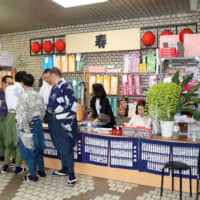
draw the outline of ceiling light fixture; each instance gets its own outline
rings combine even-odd
[[[73,1],[65,0],[51,0],[58,4],[66,8],[73,7],[81,6],[86,5],[100,3],[108,1],[109,0],[71,0]]]

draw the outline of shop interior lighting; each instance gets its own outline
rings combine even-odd
[[[75,7],[80,6],[92,4],[100,3],[108,1],[109,0],[70,0],[72,1],[68,0],[51,0],[54,2],[62,6],[63,7],[67,8],[71,7]]]

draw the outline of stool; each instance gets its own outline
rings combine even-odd
[[[164,171],[167,167],[168,168],[172,170],[172,191],[174,191],[174,170],[179,170],[180,178],[180,200],[182,200],[182,171],[187,170],[189,170],[190,175],[189,179],[190,187],[190,197],[192,197],[192,186],[191,171],[191,167],[184,163],[175,161],[170,161],[166,163],[162,169],[161,187],[160,197],[161,195],[162,197],[163,189],[163,185],[164,175]]]

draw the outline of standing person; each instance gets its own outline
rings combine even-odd
[[[47,69],[43,72],[42,77],[42,85],[40,89],[39,94],[43,97],[45,105],[45,109],[47,109],[47,107],[48,103],[51,90],[52,86],[50,80],[50,69]],[[44,120],[45,123],[49,122],[47,120],[47,113],[45,113]]]
[[[16,125],[16,107],[18,103],[18,100],[20,96],[23,92],[24,90],[21,85],[21,82],[23,77],[26,73],[25,71],[21,71],[16,73],[15,78],[15,84],[6,88],[5,92],[7,108],[8,108],[8,112],[6,122],[6,132],[4,139],[5,144],[4,163],[3,167],[1,171],[3,173],[4,173],[8,172],[8,168],[11,152],[15,158],[16,165],[15,174],[19,174],[24,172],[26,170],[25,168],[21,168],[22,158],[22,157],[19,150],[19,139],[17,134]]]
[[[45,108],[43,99],[33,88],[34,81],[34,77],[30,74],[25,74],[22,79],[22,86],[24,89],[24,93],[20,96],[16,110],[17,127],[19,136],[20,151],[29,168],[30,175],[23,178],[26,180],[37,181],[38,179],[36,172],[36,164],[39,168],[38,175],[42,177],[46,176],[44,169],[43,150],[44,152],[44,136],[42,124],[42,120],[45,112]]]
[[[96,83],[97,84],[93,84],[93,96],[90,102],[90,106],[92,110],[92,112],[90,112],[88,116],[89,120],[93,120],[92,125],[96,125],[98,121],[100,121],[104,123],[103,127],[108,128],[113,128],[116,123],[115,120],[108,98],[106,97],[106,93],[102,84]]]
[[[5,147],[4,140],[4,134],[6,134],[5,127],[6,129],[6,121],[7,111],[7,107],[5,97],[5,90],[8,86],[13,84],[13,81],[12,76],[7,76],[9,75],[2,77],[2,88],[0,88],[0,161],[3,161],[4,159],[4,145]]]
[[[76,119],[77,105],[77,101],[74,94],[71,84],[63,80],[61,72],[57,68],[53,68],[50,72],[50,78],[53,85],[49,99],[49,102],[47,107],[48,113],[48,123],[50,131],[51,136],[54,144],[60,156],[62,164],[62,169],[53,173],[55,175],[69,175],[68,184],[76,184],[76,178],[74,174],[73,148],[77,141],[77,123]]]

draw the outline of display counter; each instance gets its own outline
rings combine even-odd
[[[151,186],[160,187],[161,181],[161,169],[166,162],[172,159],[182,161],[190,165],[192,169],[193,180],[192,185],[193,192],[196,192],[196,181],[198,151],[200,146],[199,142],[188,141],[185,139],[164,139],[161,137],[154,137],[151,139],[144,139],[100,134],[89,132],[82,133],[79,133],[79,138],[77,146],[75,149],[75,173],[77,173],[100,177],[109,179],[113,179]],[[58,158],[57,152],[54,148],[47,128],[45,128],[45,140],[46,148],[44,154],[45,167],[49,168],[60,169],[61,165],[60,161]],[[183,180],[183,191],[188,192],[189,188],[188,171],[185,172]],[[164,188],[171,189],[171,178],[168,171],[165,175]],[[179,191],[179,179],[175,178],[175,189]],[[179,174],[175,172],[175,176]]]

